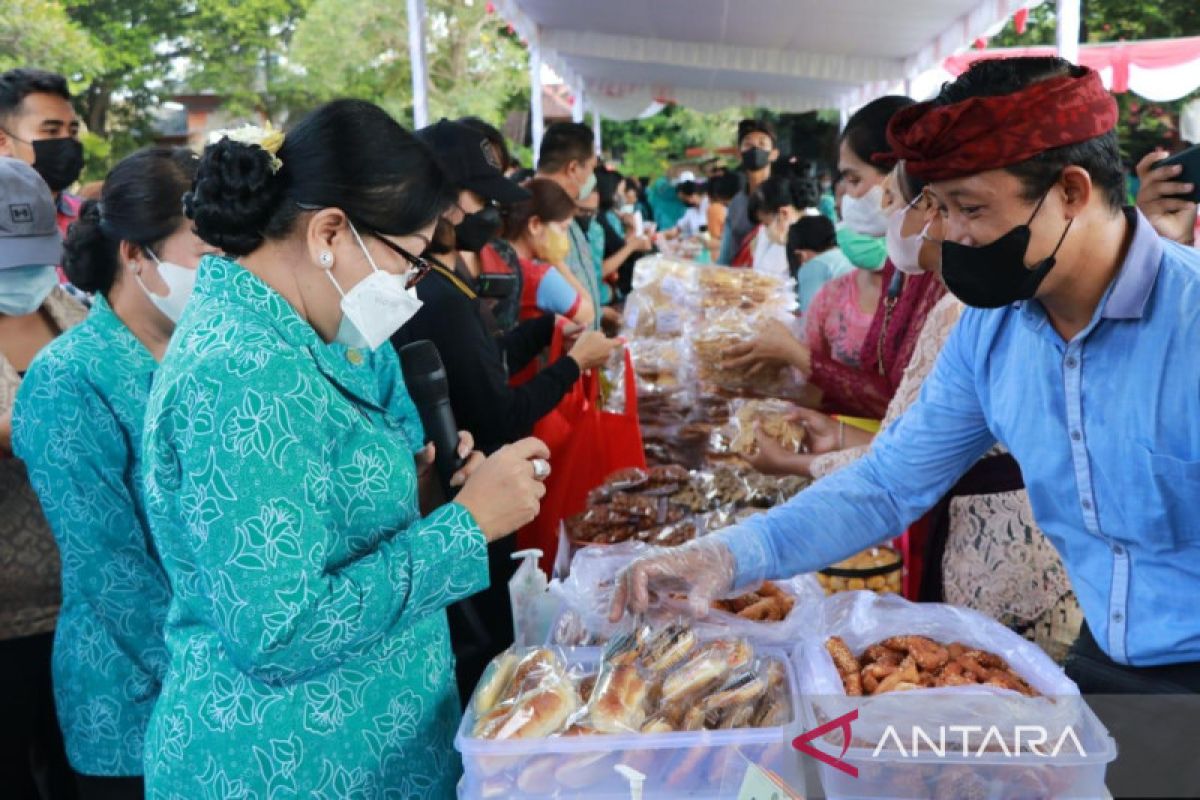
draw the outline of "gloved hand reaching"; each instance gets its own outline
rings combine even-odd
[[[644,613],[649,607],[653,598],[670,593],[686,594],[690,611],[696,618],[706,614],[713,600],[728,596],[734,589],[736,563],[732,552],[716,538],[702,538],[681,546],[636,559],[618,575],[609,617],[612,622],[618,622],[627,610],[634,614]]]

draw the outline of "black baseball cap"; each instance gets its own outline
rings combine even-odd
[[[442,118],[434,124],[418,130],[415,135],[432,150],[450,179],[457,187],[473,191],[492,201],[502,204],[511,204],[529,199],[529,192],[505,178],[489,142],[483,134],[465,125]]]

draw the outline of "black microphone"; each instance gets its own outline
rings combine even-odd
[[[449,400],[447,376],[439,353],[434,343],[428,340],[418,340],[401,348],[399,352],[406,387],[419,413],[427,439],[435,445],[435,466],[448,500],[457,492],[450,487],[450,479],[465,463],[457,454],[459,442],[458,430]]]

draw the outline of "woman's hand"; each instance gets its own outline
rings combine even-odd
[[[808,347],[796,339],[786,325],[776,320],[770,320],[755,339],[734,345],[726,351],[723,368],[729,370],[748,368],[752,374],[766,367],[787,364],[795,367],[807,376],[811,371],[811,353]]]
[[[1190,193],[1194,188],[1191,183],[1179,182],[1175,180],[1182,171],[1182,164],[1157,168],[1153,165],[1168,155],[1164,150],[1156,149],[1141,160],[1135,169],[1141,184],[1136,199],[1136,205],[1159,234],[1180,243],[1190,245],[1194,243],[1198,204],[1172,196]]]
[[[744,458],[752,468],[765,475],[784,476],[795,475],[811,477],[811,466],[813,455],[806,453],[795,453],[781,446],[776,440],[756,429],[756,450],[754,454]]]
[[[610,339],[604,333],[597,331],[588,331],[579,336],[567,355],[576,362],[581,372],[605,365],[612,353],[622,347],[624,343],[621,339]]]
[[[503,538],[532,521],[540,511],[540,502],[546,491],[543,481],[548,474],[549,449],[542,441],[531,437],[504,447],[473,468],[456,500],[470,512],[489,542]]]
[[[807,432],[805,441],[811,454],[818,455],[842,449],[842,423],[830,416],[812,409],[798,408],[791,413],[790,421],[799,425]]]

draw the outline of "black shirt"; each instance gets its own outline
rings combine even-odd
[[[581,374],[575,361],[565,356],[538,373],[534,378],[517,388],[508,386],[509,375],[531,362],[552,340],[555,322],[553,314],[518,324],[513,330],[492,339],[481,315],[480,299],[469,296],[446,275],[435,269],[417,285],[417,293],[423,303],[422,309],[391,338],[395,348],[426,338],[436,344],[447,374],[451,406],[458,426],[473,433],[478,451],[489,454],[530,434],[535,422],[554,409]]]

